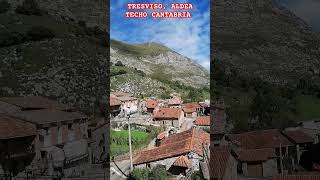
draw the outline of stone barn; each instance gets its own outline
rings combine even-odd
[[[165,167],[167,171],[175,175],[184,175],[189,171],[199,170],[199,161],[203,158],[204,148],[208,146],[209,140],[209,134],[199,129],[191,128],[190,130],[175,134],[168,137],[164,139],[160,142],[160,146],[152,149],[143,151],[138,154],[134,161],[135,168],[152,168],[160,165]]]
[[[154,111],[153,116],[153,122],[157,124],[170,126],[175,127],[180,127],[184,120],[184,113],[181,108],[159,108],[158,110]]]

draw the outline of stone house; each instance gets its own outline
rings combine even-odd
[[[114,117],[118,115],[119,113],[120,115],[121,109],[121,105],[122,105],[121,101],[114,97],[110,96],[110,115]]]
[[[275,154],[277,162],[275,166],[280,173],[281,167],[280,157],[286,157],[292,160],[295,158],[295,147],[293,143],[277,129],[270,129],[268,130],[260,130],[254,131],[238,134],[230,134],[226,136],[226,141],[235,146],[238,151],[256,150],[252,152],[262,153],[261,151],[265,151],[264,153],[266,153],[265,158],[269,154],[271,154],[266,152],[271,150],[266,149],[271,149]],[[258,175],[264,176],[262,167],[260,162],[260,165],[257,165],[252,168],[253,170],[255,167],[257,172],[250,172],[250,174]],[[288,162],[283,163],[292,163],[292,161]],[[272,172],[275,170],[267,170]],[[265,150],[259,150],[263,148]]]
[[[277,163],[275,154],[274,150],[269,148],[264,148],[266,149],[240,149],[240,150],[236,152],[236,158],[238,162],[239,173],[245,176],[250,177],[269,177],[274,176],[278,174],[277,169]]]
[[[138,111],[139,104],[139,100],[131,95],[127,93],[121,92],[112,92],[111,95],[111,97],[115,98],[121,101],[121,112],[129,112],[134,113]]]
[[[194,125],[199,128],[210,128],[210,116],[199,116],[201,117],[197,117],[194,121]]]
[[[173,108],[182,108],[183,101],[182,100],[179,96],[173,96],[169,99],[168,100],[168,107]]]
[[[297,128],[298,129],[299,129],[314,139],[314,143],[316,144],[320,142],[320,120],[314,120],[312,121],[306,121],[300,122]]]
[[[197,116],[203,115],[204,111],[204,110],[200,104],[196,102],[192,102],[194,103],[187,103],[182,105],[183,109],[185,113],[185,117],[192,118],[199,117]]]
[[[199,129],[191,128],[191,129],[183,132],[172,135],[166,138],[161,141],[159,146],[155,148],[148,150],[142,151],[138,154],[133,163],[135,168],[152,168],[156,166],[165,166],[166,170],[175,175],[184,175],[189,171],[199,170],[199,161],[203,158],[204,148],[208,146],[209,140],[209,134]]]
[[[226,146],[222,146],[218,147],[210,146],[210,155],[209,170],[210,180],[238,180],[237,169],[237,162],[233,155],[232,156],[232,152],[230,148]]]
[[[58,102],[44,97],[32,96],[25,97],[6,97],[0,98],[0,106],[4,108],[1,111],[12,117],[18,118],[26,122],[33,124],[36,128],[36,135],[33,143],[35,154],[32,164],[37,169],[41,168],[48,169],[48,167],[51,174],[54,168],[54,164],[58,164],[60,169],[61,166],[73,164],[78,161],[88,157],[87,149],[88,117],[80,112],[75,112],[74,109]],[[61,156],[55,156],[54,153],[60,154]],[[58,161],[60,163],[51,163]],[[79,154],[80,151],[83,154]]]
[[[0,114],[0,170],[0,174],[5,174],[14,176],[25,169],[32,161],[34,157],[36,152],[34,143],[36,135],[36,127],[33,123],[26,122],[18,118],[13,117],[4,114]]]
[[[179,128],[183,122],[184,120],[184,113],[181,108],[159,108],[159,109],[153,112],[153,122],[157,124],[170,126]]]
[[[153,111],[158,109],[159,107],[159,101],[152,99],[147,99],[145,103],[146,111],[150,113],[153,113]]]
[[[313,138],[302,131],[298,129],[295,130],[291,129],[292,130],[286,129],[288,130],[283,131],[283,133],[291,142],[295,144],[296,148],[296,159],[295,157],[296,164],[299,164],[300,160],[300,158],[303,152],[310,150],[314,142],[314,140]]]
[[[210,128],[211,144],[214,146],[219,146],[224,140],[226,132],[226,115],[225,111],[226,107],[224,104],[216,104],[211,106],[211,113],[210,118],[212,118],[211,125],[210,123]]]

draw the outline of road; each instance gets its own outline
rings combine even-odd
[[[110,180],[123,180],[128,178],[123,174],[122,173],[122,172],[126,174],[127,175],[129,175],[130,171],[130,160],[124,160],[122,161],[117,161],[114,163],[115,162],[110,162]],[[117,168],[119,167],[121,170],[121,171]],[[115,164],[116,162],[117,166]]]

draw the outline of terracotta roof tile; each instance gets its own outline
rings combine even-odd
[[[193,103],[189,103],[183,104],[183,110],[188,113],[196,112],[197,110],[197,108],[201,108],[200,104],[196,102],[191,102]]]
[[[119,97],[122,96],[132,96],[128,93],[124,92],[112,92],[111,95]]]
[[[146,101],[146,107],[149,108],[153,108],[157,107],[157,106],[159,103],[157,100],[149,99],[147,100]]]
[[[110,96],[110,106],[116,106],[121,105],[121,101],[118,99],[114,97]]]
[[[203,116],[196,118],[196,120],[194,122],[195,125],[200,126],[210,126],[210,116]]]
[[[180,158],[179,156],[173,164],[175,166],[183,167],[188,168],[189,168],[193,165],[192,164],[191,160],[187,159],[189,158],[185,156],[180,156]]]
[[[153,116],[154,120],[170,119],[177,120],[178,120],[182,112],[182,109],[180,108],[161,108],[156,111],[155,110]]]
[[[237,152],[237,158],[241,161],[245,162],[260,161],[265,161],[271,158],[273,158],[275,157],[275,153],[273,149],[269,148],[265,148],[267,149],[254,149],[246,150],[248,149],[243,149]]]
[[[8,139],[21,137],[25,137],[32,136],[36,135],[36,129],[35,125],[24,121],[17,118],[2,114],[0,114],[0,139]]]
[[[282,132],[291,140],[296,143],[303,143],[314,142],[314,139],[302,131],[300,130],[290,130]]]
[[[4,97],[0,98],[0,101],[6,102],[6,103],[14,105],[19,107],[23,109],[47,109],[66,110],[71,110],[72,108],[66,105],[59,103],[58,101],[49,99],[45,97],[39,96],[25,96],[23,97]]]
[[[320,175],[279,175],[277,176],[276,176],[275,180],[320,180]]]
[[[198,130],[194,128],[190,129],[190,130],[175,134],[168,137],[162,140],[160,146],[156,148],[140,152],[134,162],[135,165],[151,162],[172,157],[176,157],[178,156],[185,155],[190,152],[194,152],[201,156],[203,155],[203,144],[205,143],[209,143],[209,134],[201,130]]]
[[[212,147],[210,151],[210,160],[209,164],[210,172],[210,177],[211,179],[216,178],[223,178],[225,174],[228,162],[232,155],[231,156],[231,151],[229,147],[224,146],[222,147]]]
[[[272,148],[276,148],[280,146],[280,144],[283,146],[293,146],[293,144],[277,129],[270,129],[268,130],[253,131],[249,132],[240,134],[232,134],[227,136],[232,142],[241,146],[241,148],[250,149],[255,149]]]
[[[159,133],[157,136],[157,139],[160,140],[164,138],[165,138],[167,133],[165,132],[161,132],[163,133]]]
[[[29,122],[35,123],[38,124],[45,124],[57,122],[69,121],[76,120],[85,119],[88,117],[87,116],[81,113],[77,112],[69,112],[54,110],[42,109],[44,110],[34,110],[24,111],[20,113],[13,115]]]

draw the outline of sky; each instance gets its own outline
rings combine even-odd
[[[112,39],[118,40],[129,43],[136,43],[155,42],[160,43],[172,49],[177,52],[194,60],[207,69],[210,69],[210,5],[209,0],[143,0],[111,0],[110,13],[110,35]],[[170,4],[175,3],[193,3],[193,9],[188,11],[192,13],[192,18],[179,19],[177,18],[157,18],[155,19],[150,17],[146,18],[127,18],[123,16],[126,11],[134,11],[132,10],[127,10],[127,3],[163,3],[166,7],[166,11],[170,11]],[[160,12],[164,10],[156,10]],[[150,10],[146,12],[151,12]]]
[[[320,32],[320,0],[278,0],[296,15],[301,18],[307,23],[309,24],[314,31]]]

